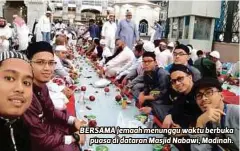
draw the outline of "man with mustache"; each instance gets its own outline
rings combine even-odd
[[[34,43],[28,47],[28,57],[31,62],[32,67],[34,76],[33,93],[34,93],[32,103],[30,107],[24,115],[24,119],[29,127],[31,136],[32,150],[37,151],[79,151],[79,144],[83,145],[85,140],[84,135],[80,135],[77,131],[84,123],[76,118],[71,116],[65,111],[56,110],[50,97],[48,89],[46,83],[50,81],[52,77],[56,63],[54,60],[54,55],[52,47],[48,42],[40,42]]]
[[[27,109],[31,105],[32,95],[33,75],[31,66],[28,61],[27,57],[20,53],[11,51],[8,51],[0,53],[0,97],[1,95],[0,104],[0,151],[31,151],[30,143],[30,139],[28,129],[22,120],[22,116]]]
[[[231,139],[233,143],[225,144],[219,144],[223,147],[228,149],[232,151],[238,151],[239,149],[239,116],[240,106],[238,105],[230,104],[226,104],[223,102],[224,98],[221,92],[222,92],[222,88],[220,83],[219,83],[218,79],[214,78],[204,78],[196,82],[195,87],[195,93],[196,101],[198,105],[202,112],[202,113],[198,118],[196,121],[196,127],[202,128],[206,128],[210,129],[218,127],[223,129],[226,127],[235,129],[233,134],[217,134],[213,133],[209,134],[199,134],[191,135],[189,136],[204,138],[202,137],[213,138],[229,138]],[[201,145],[195,144],[196,145],[191,144],[191,150],[194,151],[199,151],[206,150],[204,151],[218,150],[216,144],[199,144]]]
[[[5,18],[1,17],[0,18],[0,52],[3,51],[8,51],[9,49],[9,44],[10,46],[8,39],[12,37],[12,31],[7,24],[7,22]]]

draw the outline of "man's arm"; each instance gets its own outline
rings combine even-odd
[[[106,21],[103,25],[101,33],[102,37],[104,37],[105,39],[106,33],[107,22]]]
[[[117,30],[115,36],[116,39],[120,38],[121,27],[122,25],[121,26],[122,22],[120,21],[117,27]]]
[[[31,138],[33,142],[36,142],[43,148],[41,149],[50,150],[53,148],[57,147],[61,145],[70,144],[73,142],[72,139],[72,137],[68,135],[64,135],[63,133],[59,133],[59,131],[50,131],[48,125],[47,125],[42,121],[45,119],[41,119],[38,114],[40,111],[36,104],[32,103],[28,110],[24,113],[23,117],[24,121],[29,128],[30,132]],[[34,95],[33,100],[37,98]]]

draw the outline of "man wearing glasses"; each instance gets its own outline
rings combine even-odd
[[[196,103],[193,91],[193,85],[194,87],[192,72],[186,66],[179,64],[174,64],[170,70],[170,78],[172,89],[170,93],[170,98],[172,102],[173,106],[173,107],[168,113],[163,122],[163,127],[165,128],[178,127],[187,128],[196,120],[199,115],[201,111],[200,110]]]
[[[56,63],[54,60],[54,55],[52,47],[49,43],[41,41],[43,42],[32,43],[28,48],[28,57],[31,62],[34,77],[33,82],[33,99],[30,108],[25,112],[24,117],[25,122],[29,128],[31,137],[32,150],[37,151],[68,151],[70,150],[75,151],[79,151],[79,144],[84,144],[84,135],[80,135],[79,133],[73,133],[82,127],[83,122],[82,122],[76,118],[71,116],[65,111],[56,110],[50,97],[48,89],[46,83],[50,81],[52,77]]]
[[[189,135],[193,137],[198,137],[203,138],[201,137],[214,138],[218,137],[221,138],[227,138],[227,137],[231,139],[233,143],[225,144],[220,144],[223,148],[227,147],[226,148],[232,151],[238,151],[239,149],[239,112],[240,110],[239,105],[227,104],[223,103],[224,98],[221,92],[223,90],[222,89],[221,85],[217,79],[211,78],[204,78],[196,82],[195,87],[195,91],[196,101],[198,105],[202,112],[202,113],[198,118],[196,123],[196,127],[203,128],[207,127],[207,128],[211,129],[216,127],[224,129],[226,127],[235,129],[233,134],[214,134],[216,133],[208,134],[203,134]],[[202,145],[194,144],[196,145],[191,145],[191,147],[192,151],[203,151],[216,150],[218,149],[214,148],[218,146],[211,144],[200,144]]]
[[[179,64],[187,66],[189,69],[193,74],[193,81],[195,81],[195,82],[201,78],[201,74],[198,69],[197,69],[194,67],[189,65],[188,62],[188,61],[190,57],[190,52],[188,47],[182,44],[181,44],[177,46],[176,46],[175,50],[173,52],[173,64],[172,64],[171,64],[165,68],[169,72],[173,65],[174,64]]]
[[[144,72],[143,78],[144,84],[144,91],[139,94],[139,102],[141,106],[148,106],[151,105],[147,102],[152,101],[154,101],[155,100],[167,90],[169,86],[169,75],[167,71],[166,71],[162,68],[158,68],[157,66],[156,57],[154,53],[155,52],[144,52],[143,56],[143,60],[142,60]],[[141,108],[140,110],[145,110],[145,108]]]
[[[120,21],[120,22],[117,28],[116,35],[116,39],[120,39],[123,40],[130,49],[133,49],[134,43],[139,40],[139,35],[136,25],[132,20],[132,13],[129,11],[127,11],[126,14],[126,19]]]

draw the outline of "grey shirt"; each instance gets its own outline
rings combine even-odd
[[[240,107],[239,105],[227,104],[227,109],[225,117],[225,122],[224,120],[225,127],[232,128],[234,129],[234,134],[223,134],[227,137],[225,138],[229,137],[233,142],[233,144],[227,144],[229,149],[232,151],[238,151],[239,149],[239,117]],[[191,150],[194,151],[211,151],[213,147],[211,144],[202,144],[200,145],[196,144],[192,144],[191,146]],[[195,135],[188,135],[193,138],[199,137],[201,138],[205,137],[209,137],[208,134],[197,134]],[[215,129],[218,125],[214,123],[212,124]],[[222,125],[219,126],[222,128],[224,128],[220,126]]]

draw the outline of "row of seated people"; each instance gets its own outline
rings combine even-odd
[[[11,51],[2,52],[0,55],[1,61],[0,71],[1,75],[1,84],[5,85],[0,92],[3,98],[0,104],[0,142],[0,150],[7,151],[57,151],[80,151],[80,145],[84,145],[85,141],[85,135],[78,133],[81,126],[86,124],[86,122],[75,117],[67,112],[65,104],[73,93],[73,92],[68,86],[73,83],[73,79],[77,77],[73,67],[69,66],[72,59],[72,52],[64,42],[57,45],[53,48],[49,43],[43,41],[30,44],[27,50],[27,57],[23,54],[17,52]],[[67,84],[59,86],[53,82],[55,77],[64,79]],[[64,61],[70,61],[65,64]],[[66,75],[62,74],[64,71]]]
[[[224,134],[220,137],[230,137],[234,143],[226,146],[231,150],[238,150],[239,136],[238,132],[239,120],[239,105],[228,105],[224,104],[224,98],[221,92],[222,90],[221,85],[217,77],[217,72],[215,63],[206,58],[209,63],[208,70],[204,70],[196,64],[195,67],[188,64],[190,52],[188,47],[182,44],[176,46],[172,53],[173,57],[173,63],[164,68],[158,65],[156,55],[153,44],[150,42],[136,45],[134,51],[130,50],[121,40],[116,40],[116,48],[113,55],[105,58],[104,62],[102,62],[105,56],[103,55],[99,57],[96,52],[88,53],[86,54],[94,61],[99,70],[99,75],[113,79],[113,82],[117,82],[122,84],[124,89],[131,93],[132,93],[140,108],[139,110],[147,114],[154,114],[162,123],[162,128],[183,128],[198,127],[202,128],[207,127],[209,128],[219,126],[223,128],[228,125],[235,130],[234,134]],[[185,150],[210,150],[215,149],[216,146],[207,144],[202,144],[200,145],[184,145]],[[205,137],[195,134],[197,135],[179,136],[180,137]],[[102,55],[106,49],[104,47],[104,41],[100,43],[103,48]],[[133,72],[135,76],[131,76]],[[214,137],[218,137],[216,134]]]

